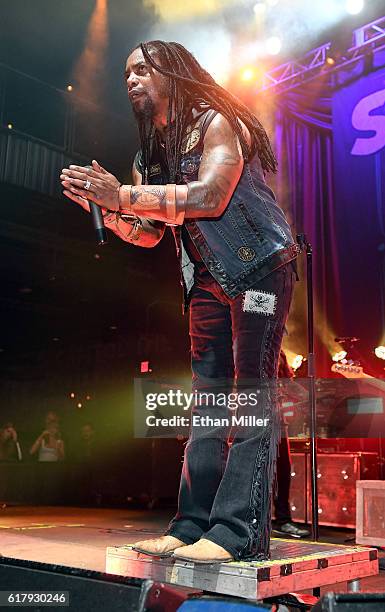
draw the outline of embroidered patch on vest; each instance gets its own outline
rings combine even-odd
[[[184,140],[183,140],[181,148],[181,154],[185,154],[194,148],[198,143],[200,139],[200,130],[199,128],[195,128],[190,132],[189,132]]]
[[[161,169],[160,164],[155,164],[157,165],[151,165],[150,168],[149,174],[151,175],[155,175],[161,174]]]
[[[249,312],[263,314],[267,316],[274,314],[276,309],[277,297],[275,294],[262,291],[258,290],[248,290],[244,293],[243,304],[243,312]]]
[[[240,247],[237,252],[238,258],[245,262],[249,262],[253,260],[256,254],[254,250],[250,247]]]

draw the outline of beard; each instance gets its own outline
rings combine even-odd
[[[155,111],[154,104],[150,97],[146,94],[142,94],[144,95],[138,99],[135,104],[135,100],[132,104],[132,108],[135,116],[138,121],[150,121],[154,117]]]

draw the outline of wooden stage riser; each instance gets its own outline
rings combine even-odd
[[[136,567],[136,563],[117,559],[107,565],[107,573],[145,578],[191,588],[251,599],[262,599],[292,592],[298,592],[318,586],[325,586],[336,583],[359,579],[359,578],[378,574],[378,563],[372,561],[369,568],[367,561],[352,562],[349,566],[337,566],[321,569],[315,569],[286,576],[277,576],[265,581],[259,581],[254,578],[240,574],[237,576],[205,570],[206,574],[202,572],[197,573],[192,566],[175,563],[172,569],[168,568],[151,568],[140,562],[140,568]]]
[[[106,569],[107,573],[145,578],[191,588],[252,599],[262,599],[288,593],[294,591],[298,592],[313,588],[351,581],[378,574],[378,564],[375,551],[358,547],[350,547],[326,544],[307,543],[303,548],[309,551],[309,545],[319,549],[317,553],[283,559],[277,559],[260,563],[254,562],[237,562],[207,565],[195,564],[178,560],[152,558],[135,552],[128,547],[107,548]],[[288,546],[287,541],[280,543],[272,541],[272,546]]]

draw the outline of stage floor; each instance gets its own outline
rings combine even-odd
[[[8,506],[0,510],[0,553],[4,556],[89,569],[104,572],[105,568],[107,547],[121,547],[140,539],[145,539],[163,533],[173,510],[150,510],[91,508],[13,506]],[[339,530],[327,528],[320,528],[320,541],[354,546],[354,542],[345,540],[355,534],[352,530]],[[378,575],[361,579],[361,591],[385,591],[385,571]],[[346,591],[346,583],[336,585],[335,589],[330,586],[321,589],[321,593],[332,590]],[[298,539],[292,544],[298,544]]]

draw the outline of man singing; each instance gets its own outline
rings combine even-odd
[[[264,177],[267,171],[276,171],[276,161],[264,128],[253,114],[237,99],[217,84],[184,47],[174,42],[153,41],[138,46],[127,58],[125,77],[129,97],[138,123],[141,145],[133,164],[133,185],[121,185],[117,179],[93,160],[92,169],[73,166],[62,171],[61,179],[65,195],[88,210],[87,198],[102,207],[105,225],[126,241],[145,247],[155,246],[162,238],[166,225],[172,228],[180,261],[186,308],[189,312],[194,391],[249,391],[260,393],[257,407],[250,402],[238,407],[238,414],[255,414],[267,426],[241,428],[234,433],[230,452],[226,428],[191,428],[184,459],[177,512],[164,536],[135,543],[134,549],[150,555],[176,557],[202,563],[268,558],[271,527],[271,497],[279,429],[273,381],[276,377],[282,336],[289,309],[296,274],[294,262],[298,252],[285,217]],[[226,407],[200,404],[193,407],[192,413],[197,415],[226,416]]]

